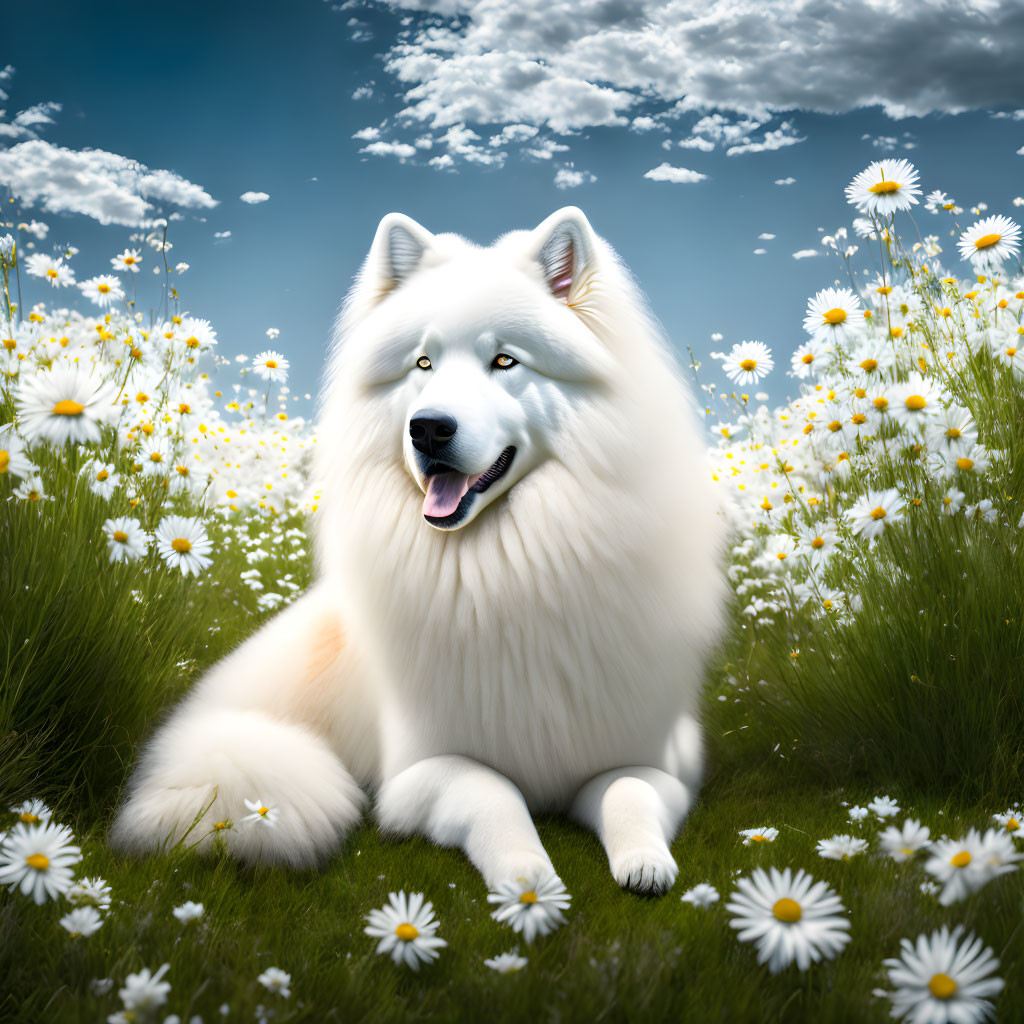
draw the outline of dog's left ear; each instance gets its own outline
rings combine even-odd
[[[397,213],[389,213],[380,222],[370,251],[369,264],[374,273],[379,291],[382,295],[394,290],[410,277],[420,265],[428,261],[432,247],[433,235],[410,217]]]
[[[594,256],[593,232],[587,219],[581,210],[575,207],[565,207],[546,218],[531,234],[531,255],[538,262],[547,285],[554,296],[568,303],[575,289],[582,281],[588,266],[592,263]]]

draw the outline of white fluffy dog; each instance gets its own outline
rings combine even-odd
[[[719,631],[723,590],[718,558],[724,525],[715,508],[691,400],[628,273],[578,209],[566,207],[531,232],[512,232],[485,249],[452,234],[433,235],[403,214],[385,216],[339,320],[319,434],[324,495],[316,524],[318,580],[311,590],[212,669],[156,732],[141,759],[111,833],[115,847],[142,853],[183,837],[206,847],[219,834],[240,859],[305,866],[324,861],[361,816],[364,786],[372,786],[379,825],[388,835],[418,833],[464,850],[489,885],[548,876],[554,871],[530,813],[564,811],[599,835],[617,883],[641,891],[664,892],[678,874],[669,847],[699,784],[703,758],[695,709],[706,656]],[[278,810],[277,827],[237,827],[248,797]]]

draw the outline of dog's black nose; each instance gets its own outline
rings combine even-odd
[[[432,458],[437,458],[456,432],[457,422],[454,417],[433,409],[425,409],[420,411],[411,419],[409,428],[411,440],[416,450]]]

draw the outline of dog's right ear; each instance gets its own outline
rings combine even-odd
[[[369,264],[375,278],[376,290],[381,298],[398,287],[414,273],[431,250],[433,235],[414,220],[403,214],[395,212],[386,215],[381,221],[376,232],[369,256]]]

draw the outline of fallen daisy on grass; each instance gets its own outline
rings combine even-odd
[[[930,845],[930,830],[915,819],[906,819],[901,828],[890,826],[878,837],[882,850],[898,863],[905,862]]]
[[[767,963],[770,973],[778,973],[795,960],[800,970],[806,970],[811,963],[835,957],[849,941],[849,921],[842,915],[845,908],[836,893],[823,882],[816,882],[801,869],[794,875],[789,867],[780,872],[774,866],[768,873],[758,868],[748,877],[740,878],[726,908],[733,916],[730,925],[739,931],[740,941],[756,943],[759,964]]]
[[[939,839],[932,846],[931,855],[924,865],[925,870],[944,886],[938,901],[944,906],[949,906],[981,888],[995,877],[1016,870],[1015,862],[1024,856],[1017,853],[1011,838],[1005,831],[990,829],[983,835],[973,828],[959,840]]]
[[[778,830],[772,827],[765,827],[742,830],[737,834],[744,837],[743,845],[748,847],[751,843],[774,842],[779,833]]]
[[[163,1005],[172,986],[162,979],[170,967],[170,963],[163,963],[153,974],[148,967],[127,976],[124,986],[118,991],[126,1011],[131,1011],[132,1015],[124,1013],[108,1017],[108,1021],[133,1021],[137,1020],[140,1013],[145,1014]]]
[[[257,981],[269,991],[285,998],[290,997],[290,992],[291,974],[277,967],[269,967],[257,977]]]
[[[102,910],[108,909],[111,901],[111,888],[102,877],[93,878],[83,877],[74,883],[65,894],[68,900],[76,906],[90,906]]]
[[[495,920],[509,925],[517,933],[521,933],[528,944],[537,936],[545,936],[564,924],[566,919],[562,911],[569,909],[571,899],[561,879],[552,872],[544,881],[538,884],[524,878],[501,883],[496,892],[487,894],[487,902],[499,905],[491,915]]]
[[[256,823],[261,822],[270,827],[275,827],[279,813],[276,807],[265,805],[258,799],[252,801],[244,799],[246,807],[251,813],[241,819],[242,824]]]
[[[901,955],[882,961],[894,991],[877,990],[877,994],[892,1001],[891,1016],[909,1020],[915,1024],[972,1024],[994,1017],[994,1007],[986,997],[997,995],[1006,983],[1000,978],[991,976],[1000,964],[991,951],[974,935],[968,935],[962,943],[963,925],[957,925],[952,932],[944,925],[941,930],[919,936],[914,943],[905,938],[901,940]]]
[[[895,816],[900,810],[899,804],[887,795],[886,796],[874,798],[868,805],[868,809],[881,819],[884,819]]]
[[[707,909],[719,900],[719,893],[715,887],[707,883],[699,883],[681,896],[680,900],[702,909]]]
[[[204,912],[204,905],[198,902],[188,901],[182,905],[172,909],[172,914],[180,923],[185,924],[201,918]]]
[[[376,953],[390,955],[396,964],[404,964],[416,972],[422,963],[437,959],[439,949],[447,945],[446,941],[435,935],[440,923],[434,916],[431,902],[424,902],[423,893],[412,893],[407,897],[403,890],[388,895],[388,904],[382,908],[372,910],[366,917],[368,924],[364,931],[367,935],[380,939]]]
[[[483,960],[484,964],[491,969],[500,974],[507,974],[521,971],[528,963],[527,958],[521,957],[514,952],[510,952],[500,954],[493,958]]]
[[[865,851],[869,845],[868,840],[858,838],[845,834],[839,834],[827,839],[820,840],[815,847],[820,857],[827,859],[840,860],[847,860]]]
[[[82,906],[71,911],[59,920],[60,925],[73,936],[87,937],[98,931],[103,924],[103,919],[98,910],[92,906]]]
[[[29,825],[19,821],[4,837],[0,850],[0,885],[8,884],[12,892],[17,886],[24,895],[30,895],[37,905],[67,892],[73,882],[72,867],[81,860],[80,848],[72,843],[74,836],[69,828],[49,822]]]

